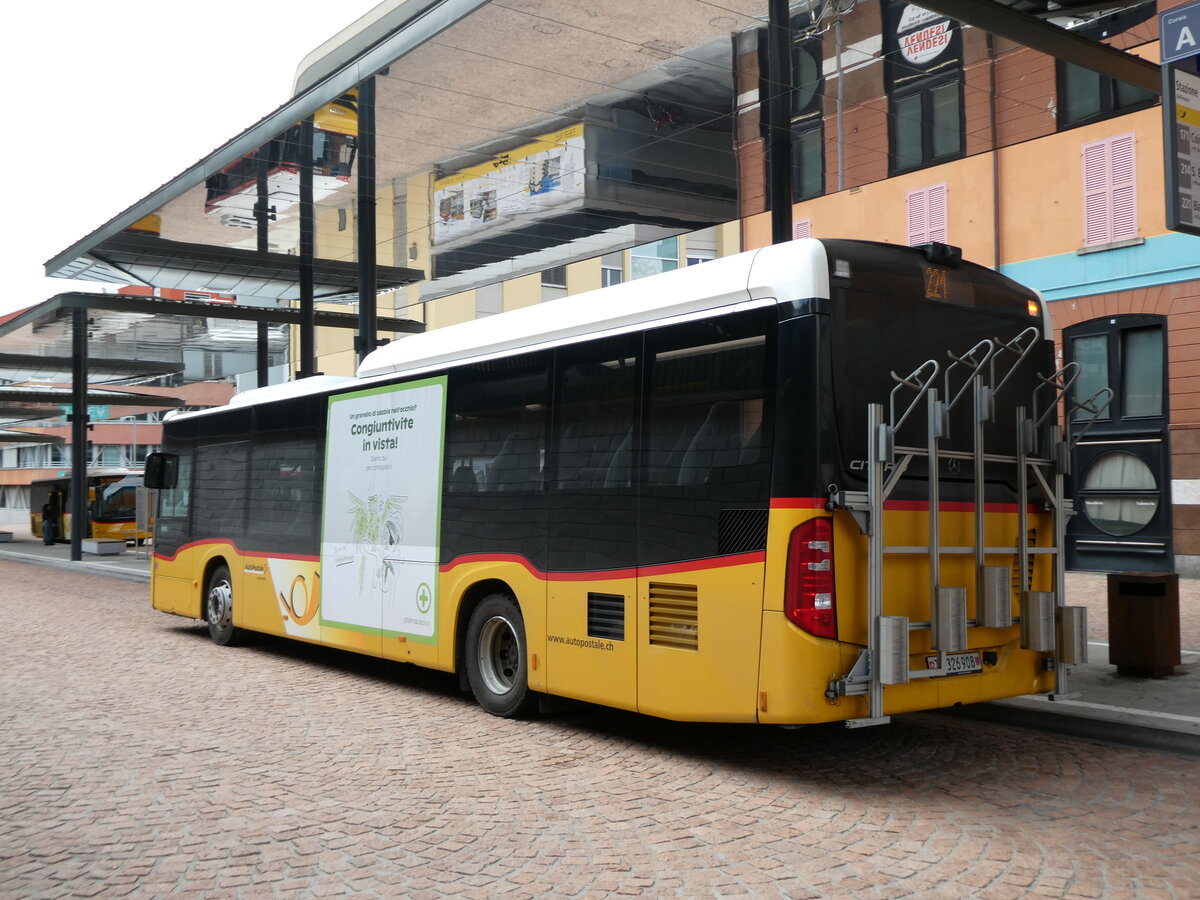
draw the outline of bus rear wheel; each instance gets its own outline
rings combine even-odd
[[[523,620],[516,599],[506,594],[498,593],[486,596],[473,611],[467,627],[465,660],[469,685],[478,703],[491,714],[507,718],[514,718],[529,714],[535,707],[537,699],[528,686],[527,651]]]
[[[233,646],[241,639],[241,631],[233,626],[233,592],[230,571],[227,566],[221,565],[212,570],[206,587],[204,613],[211,639],[220,646]]]

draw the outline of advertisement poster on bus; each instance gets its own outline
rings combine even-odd
[[[330,398],[321,554],[321,624],[387,635],[405,635],[416,640],[437,640],[437,586],[445,395],[445,377],[352,392]]]
[[[473,233],[500,225],[507,225],[520,216],[545,210],[584,196],[585,162],[583,125],[578,125],[539,137],[536,141],[497,156],[487,162],[435,181],[433,199],[433,244],[443,244]]]

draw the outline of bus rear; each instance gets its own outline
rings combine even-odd
[[[830,300],[801,305],[780,325],[779,407],[790,412],[778,422],[760,682],[759,721],[845,720],[855,725],[883,722],[892,714],[1063,688],[1064,665],[1082,652],[1082,611],[1062,611],[1058,548],[1062,517],[1061,475],[1051,462],[1057,401],[1053,354],[1038,295],[989,270],[959,260],[952,247],[905,248],[824,240],[830,275]],[[1065,622],[1072,648],[1055,647],[1056,622]]]

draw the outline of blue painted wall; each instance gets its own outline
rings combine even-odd
[[[1200,237],[1172,233],[1149,238],[1139,245],[1082,254],[1071,253],[1029,260],[1001,266],[1001,272],[1019,282],[1042,292],[1047,300],[1053,301],[1200,279]]]

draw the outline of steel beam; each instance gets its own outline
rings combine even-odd
[[[359,362],[377,347],[376,319],[376,199],[375,80],[373,76],[360,83],[358,97],[358,143],[357,148],[358,170],[357,186],[358,270],[359,277],[358,314],[359,323],[355,344]]]
[[[788,0],[769,0],[769,18],[766,51],[768,67],[767,96],[761,99],[769,131],[768,145],[767,192],[771,218],[772,243],[782,243],[792,239],[792,203],[791,170],[792,163],[791,114],[793,92],[791,56],[792,48],[789,6]]]
[[[300,317],[297,379],[316,375],[314,282],[315,236],[315,220],[313,171],[314,118],[310,114],[301,124],[299,147],[299,290]]]
[[[70,559],[79,562],[82,558],[82,542],[87,520],[87,442],[88,428],[87,379],[88,375],[87,358],[87,341],[88,319],[87,310],[80,308],[72,311],[72,340],[73,362],[72,370],[71,455],[71,502],[72,522],[70,540]]]

